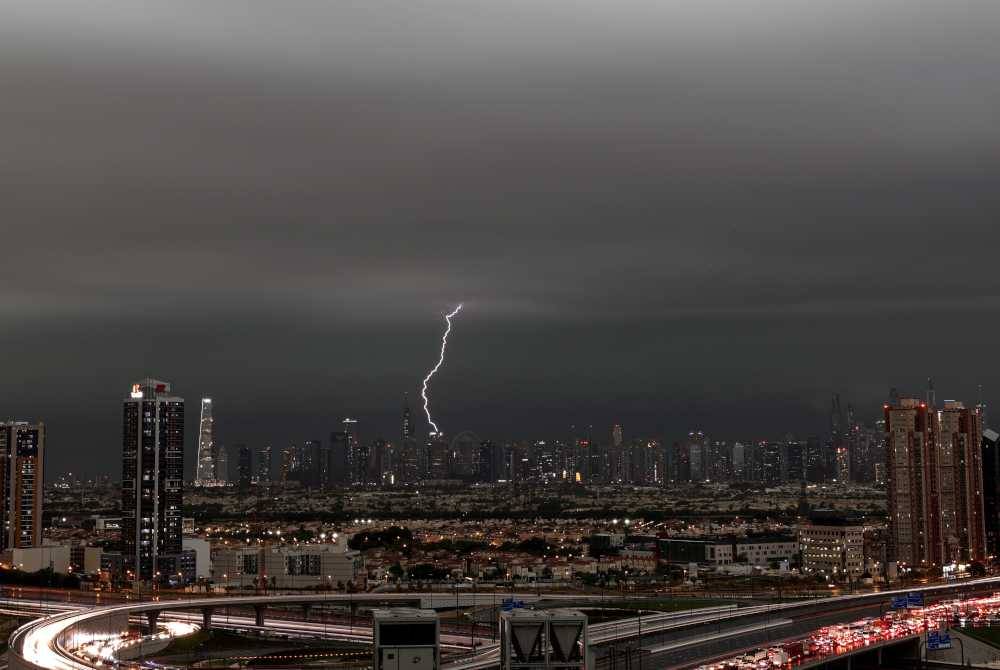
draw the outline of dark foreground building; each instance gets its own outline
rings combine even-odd
[[[994,560],[1000,555],[1000,434],[990,428],[983,431],[982,448],[983,474],[983,496],[986,542],[986,551],[990,558]]]
[[[182,516],[184,417],[184,400],[172,394],[168,383],[147,378],[132,385],[129,396],[125,398],[123,412],[122,539],[125,571],[137,580],[153,580],[158,570],[158,557],[179,554],[182,549]]]

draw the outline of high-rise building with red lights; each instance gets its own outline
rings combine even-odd
[[[123,405],[122,543],[126,569],[137,580],[152,580],[156,575],[159,556],[179,553],[182,548],[182,517],[184,430],[184,400],[172,394],[168,383],[148,378],[134,384]]]
[[[946,562],[969,560],[984,560],[986,553],[983,488],[982,437],[982,416],[978,409],[966,408],[961,402],[947,401],[938,413],[939,431],[939,460],[943,555]]]
[[[904,568],[932,568],[958,561],[985,559],[985,531],[983,511],[982,456],[981,451],[982,419],[977,410],[966,408],[959,402],[947,401],[942,409],[936,410],[929,402],[911,398],[902,398],[894,403],[885,405],[886,458],[889,522],[889,556]]]

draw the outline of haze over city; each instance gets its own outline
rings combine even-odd
[[[0,188],[7,255],[0,271],[7,373],[0,382],[8,416],[46,415],[55,467],[97,474],[102,460],[117,458],[120,390],[145,374],[167,378],[188,397],[215,396],[220,437],[227,442],[285,441],[325,435],[342,415],[358,416],[366,436],[394,438],[403,394],[413,397],[434,354],[442,313],[459,301],[467,303],[447,364],[436,379],[436,406],[449,433],[468,429],[496,439],[567,436],[571,425],[624,423],[632,433],[672,438],[698,427],[724,438],[821,432],[832,393],[840,393],[872,420],[892,385],[920,390],[929,374],[948,397],[995,399],[1000,376],[987,365],[996,323],[997,167],[1000,48],[992,37],[1000,10],[992,3],[781,2],[744,7],[734,3],[362,3],[126,4],[9,3],[0,22],[0,78],[4,83]],[[193,457],[194,421],[188,421],[188,464]]]

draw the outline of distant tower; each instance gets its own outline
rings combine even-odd
[[[367,463],[367,453],[362,454],[362,451],[355,427],[358,421],[348,417],[343,420],[343,437],[346,449],[347,483],[363,482],[365,470]]]
[[[404,403],[402,417],[402,428],[401,435],[404,443],[413,438],[413,427],[410,408],[408,402],[408,394],[404,394]]]
[[[196,484],[205,485],[216,479],[216,453],[214,437],[214,428],[211,398],[202,398],[199,428],[199,437],[197,461]]]
[[[797,510],[798,517],[806,517],[810,513],[810,508],[807,496],[807,483],[803,480],[800,484],[800,492]]]
[[[320,439],[312,439],[305,442],[304,449],[307,455],[308,463],[308,468],[305,474],[309,487],[325,488],[328,486],[329,468],[329,449],[325,447]]]
[[[977,409],[979,413],[982,418],[982,423],[984,427],[988,425],[987,422],[986,412],[987,408],[986,404],[983,399],[983,387],[980,383],[978,386],[978,392]]]
[[[628,478],[628,474],[626,464],[626,457],[623,446],[624,439],[623,434],[623,429],[621,424],[615,424],[612,429],[611,440],[611,444],[608,454],[608,481],[616,483],[625,482]]]
[[[272,464],[272,449],[269,445],[262,448],[258,451],[257,466],[257,484],[266,485],[270,484],[272,477],[271,462]]]
[[[294,467],[294,447],[289,447],[281,451],[281,481],[282,485],[287,484]]]
[[[929,408],[933,409],[936,405],[936,401],[933,377],[927,377],[927,394],[926,401]]]
[[[229,480],[229,467],[228,460],[229,456],[228,449],[221,444],[216,450],[214,479],[217,484],[222,485],[228,484]]]
[[[839,393],[835,393],[832,397],[830,420],[830,426],[831,438],[835,448],[843,434],[844,422],[841,400]]]
[[[249,490],[253,476],[252,461],[252,452],[248,446],[242,444],[235,447],[238,454],[238,484],[240,492],[245,492]]]

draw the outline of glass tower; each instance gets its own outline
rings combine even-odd
[[[180,552],[182,548],[182,518],[184,427],[184,400],[172,394],[168,383],[148,378],[133,385],[123,405],[122,543],[126,569],[135,579],[151,581],[156,574],[158,556]]]

